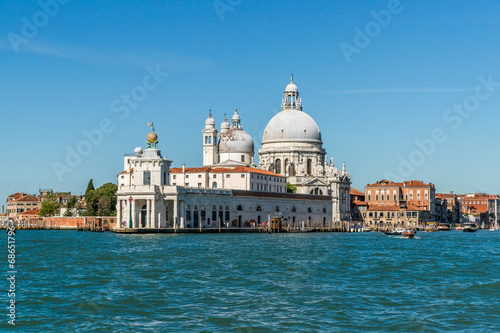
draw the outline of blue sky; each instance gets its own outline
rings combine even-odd
[[[435,182],[438,192],[499,192],[497,143],[499,138],[500,85],[481,86],[482,100],[475,99],[475,89],[485,80],[500,82],[500,0],[419,2],[415,1],[272,1],[223,0],[219,1],[68,1],[55,7],[53,1],[44,0],[52,14],[47,16],[38,2],[0,1],[0,141],[4,152],[0,165],[0,201],[5,202],[7,194],[23,191],[34,194],[40,188],[82,193],[91,177],[96,185],[116,181],[116,174],[123,169],[123,153],[131,153],[136,146],[144,146],[148,121],[154,121],[163,155],[174,161],[173,166],[202,164],[201,131],[210,108],[218,124],[238,106],[244,129],[253,136],[257,152],[265,125],[279,109],[284,88],[293,72],[303,100],[304,110],[314,118],[321,129],[325,148],[338,167],[345,161],[355,188],[362,189],[367,184],[391,176]],[[91,152],[69,167],[65,160],[69,149],[76,150],[85,138],[84,132],[98,128],[103,121],[108,131],[91,146]],[[117,111],[122,96],[130,93],[147,92],[126,114]],[[149,71],[165,72],[151,90],[140,90]],[[472,110],[463,116],[448,110],[467,102]],[[341,45],[354,47],[358,50],[346,57]],[[66,165],[62,175],[56,176],[54,165]],[[437,129],[446,140],[435,140],[431,134]],[[419,148],[415,140],[432,144]],[[35,32],[26,26],[36,23]],[[367,34],[363,40],[357,31]]]

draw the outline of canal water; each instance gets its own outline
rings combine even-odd
[[[16,331],[37,332],[59,331],[64,332],[311,332],[408,331],[443,332],[500,332],[500,232],[480,231],[475,233],[451,232],[429,233],[419,232],[416,239],[410,240],[386,236],[380,233],[239,234],[183,234],[129,235],[67,231],[21,231],[16,234],[17,265],[16,288]],[[7,330],[7,282],[4,278],[3,296],[4,312],[0,330]],[[1,248],[7,258],[7,238],[2,236]],[[4,259],[4,271],[9,270]]]

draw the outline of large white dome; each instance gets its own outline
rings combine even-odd
[[[320,130],[314,120],[306,113],[302,111],[292,109],[282,111],[277,114],[270,120],[265,129],[262,143],[289,141],[315,142],[322,143]]]
[[[233,128],[220,135],[219,148],[219,153],[234,153],[236,152],[241,153],[245,153],[254,154],[254,145],[253,140],[247,132],[240,128]]]

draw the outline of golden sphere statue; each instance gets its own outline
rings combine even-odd
[[[150,143],[155,143],[157,141],[158,137],[156,133],[154,132],[150,132],[147,136],[147,141]]]

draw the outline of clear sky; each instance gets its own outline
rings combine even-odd
[[[210,108],[218,124],[238,106],[244,129],[253,136],[257,153],[266,124],[279,109],[284,88],[292,71],[300,91],[305,111],[315,119],[321,130],[325,148],[339,168],[345,161],[355,187],[362,190],[365,185],[387,177],[424,180],[436,184],[437,192],[499,192],[498,164],[500,86],[490,81],[500,81],[500,0],[393,1],[264,1],[233,0],[201,1],[105,1],[59,0],[65,4],[43,1],[0,1],[0,140],[3,151],[0,166],[0,201],[4,203],[8,194],[23,191],[35,194],[39,188],[51,188],[57,191],[84,192],[89,179],[93,177],[95,186],[116,181],[116,174],[123,169],[123,154],[145,144],[148,121],[154,121],[163,155],[174,161],[172,166],[198,166],[202,165],[201,132]],[[68,150],[87,154],[67,163]],[[94,134],[92,145],[86,145],[84,130]],[[124,101],[122,96],[135,94],[137,100]],[[92,131],[101,127],[106,131],[101,137]]]

